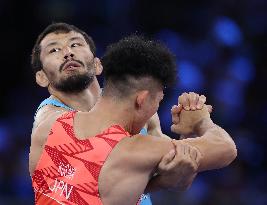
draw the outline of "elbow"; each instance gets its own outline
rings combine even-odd
[[[206,149],[203,149],[202,153],[201,162],[199,167],[198,172],[207,170],[218,169],[223,168],[231,164],[237,156],[237,149],[235,144],[231,137],[226,133],[225,132],[221,133],[220,131],[218,134],[217,130],[213,133],[212,137],[208,138],[205,139]]]
[[[229,146],[229,151],[228,149],[229,155],[229,161],[228,159],[229,163],[227,164],[230,164],[233,160],[234,162],[234,160],[237,156],[237,149],[235,144],[233,140],[231,140],[231,141],[228,146]]]
[[[221,167],[225,167],[227,166],[233,162],[237,156],[237,149],[235,144],[233,140],[231,139],[229,140],[227,140],[223,146],[225,147],[223,155],[222,155],[224,159],[221,161],[224,162]]]
[[[234,161],[237,156],[237,148],[235,143],[231,137],[226,131],[219,127],[218,128],[216,133],[214,133],[217,137],[217,143],[216,141],[217,147],[218,155],[219,168],[221,168],[225,167],[229,165]],[[221,151],[218,151],[219,150]]]

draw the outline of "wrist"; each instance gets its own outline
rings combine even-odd
[[[201,136],[206,132],[211,129],[215,128],[216,126],[211,119],[212,118],[202,118],[204,119],[200,120],[201,121],[197,123],[194,130],[194,134],[199,135],[197,136]]]
[[[191,133],[193,134],[180,135],[180,140],[190,138],[195,138],[199,136],[195,133]]]

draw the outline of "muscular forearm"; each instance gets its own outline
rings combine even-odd
[[[195,132],[199,137],[193,138],[189,138],[182,140],[182,141],[191,145],[197,148],[200,152],[202,156],[200,162],[198,170],[199,171],[222,168],[228,165],[236,158],[237,152],[235,144],[232,139],[225,130],[221,128],[217,125],[213,123],[211,119],[203,119],[196,127]]]
[[[192,138],[199,137],[195,134],[190,134],[188,135],[180,135],[180,140],[190,138]]]
[[[157,113],[155,113],[146,124],[146,127],[148,131],[148,134],[154,136],[158,137],[162,137],[169,138],[167,135],[163,134],[161,129],[160,122],[159,118]]]
[[[162,133],[161,129],[150,129],[149,131],[148,129],[148,134],[153,136],[160,137],[169,138],[170,140],[170,137],[163,133]]]

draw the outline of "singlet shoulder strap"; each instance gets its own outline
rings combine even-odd
[[[68,106],[61,102],[56,99],[50,98],[46,98],[48,99],[43,100],[39,106],[38,107],[35,113],[35,117],[37,113],[42,107],[43,107],[47,105],[52,105],[58,107],[64,108],[71,111],[74,111],[74,109]]]

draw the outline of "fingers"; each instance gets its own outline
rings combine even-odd
[[[206,97],[203,95],[199,96],[198,94],[193,92],[188,92],[190,93],[183,93],[183,94],[179,96],[178,101],[179,102],[178,106],[173,106],[171,110],[172,117],[172,121],[173,125],[171,127],[171,131],[177,134],[188,134],[192,133],[192,122],[191,124],[186,121],[189,119],[196,119],[194,118],[190,118],[190,113],[185,114],[181,116],[181,112],[183,109],[187,111],[202,110],[206,104]],[[208,112],[211,113],[212,111],[212,106],[208,105],[210,106],[207,106]],[[180,117],[182,116],[187,116],[185,117]]]
[[[175,167],[179,166],[179,164],[182,160],[184,158],[182,158],[184,151],[184,147],[179,144],[178,145],[174,142],[177,140],[173,140],[172,143],[173,143],[175,147],[175,151],[174,149],[169,152],[168,154],[163,157],[159,167],[160,169],[165,171],[169,171],[173,169],[175,169]],[[174,153],[172,151],[176,152],[175,153],[175,154],[171,159],[170,155]],[[171,152],[173,153],[170,153]]]
[[[182,107],[186,110],[191,110],[202,109],[206,101],[206,97],[203,95],[199,96],[198,94],[193,92],[188,92],[190,93],[184,93],[181,95],[180,95],[178,99],[178,103],[182,105]]]
[[[210,105],[206,105],[209,113],[211,113],[213,109],[214,108]]]
[[[202,156],[201,152],[197,149],[195,147],[196,153],[196,162],[199,168],[200,165],[200,161],[201,163]]]
[[[181,143],[183,148],[182,148],[184,153],[184,157],[189,163],[190,161],[191,168],[193,172],[196,172],[198,168],[199,164],[199,158],[198,154],[199,154],[197,149],[187,144],[183,143]]]
[[[183,108],[181,104],[177,104],[179,105],[173,105],[171,111],[172,114],[179,114]]]
[[[199,159],[200,159],[197,149],[181,141],[173,140],[173,144],[175,145],[175,152],[173,148],[169,153],[168,153],[164,156],[159,164],[158,169],[160,175],[163,176],[165,175],[172,178],[173,180],[169,183],[171,184],[167,184],[167,187],[173,187],[176,189],[178,186],[179,190],[184,190],[188,188],[192,183],[197,173]],[[175,153],[176,150],[176,155]]]
[[[202,109],[206,101],[206,97],[203,95],[199,96],[199,97],[197,105],[197,109]]]
[[[174,105],[171,110],[172,120],[173,124],[178,124],[179,122],[179,113],[181,112],[182,108],[182,107],[179,103],[178,106]]]
[[[194,160],[196,160],[198,156],[197,157],[198,154],[196,149],[192,147],[190,150],[190,157]]]
[[[195,171],[197,171],[198,168],[200,164],[200,161],[202,157],[200,152],[197,148],[190,146],[190,158],[193,160],[194,166]]]
[[[189,97],[190,109],[192,110],[196,110],[198,101],[199,99],[199,95],[195,93],[191,92],[189,92],[189,96],[188,99]]]
[[[171,169],[175,166],[175,164],[173,160],[175,156],[176,152],[175,148],[174,150],[173,148],[170,152],[163,156],[163,157],[158,166],[159,170],[162,170],[167,171]]]
[[[190,104],[188,95],[190,95],[188,93],[184,93],[178,97],[178,104],[181,104],[184,109],[186,110],[190,110]]]

